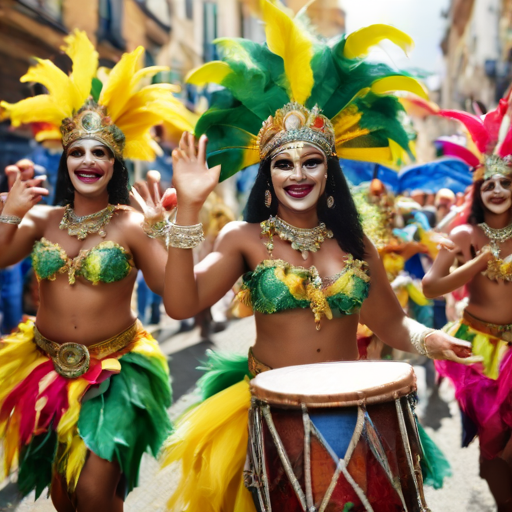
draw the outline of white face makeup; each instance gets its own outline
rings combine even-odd
[[[497,215],[507,212],[512,207],[512,177],[496,174],[489,179],[484,181],[480,191],[483,204],[489,211]]]
[[[81,194],[87,196],[96,197],[104,193],[109,182],[113,174],[115,160],[111,155],[110,149],[98,142],[92,139],[83,139],[76,142],[70,146],[67,151],[67,165],[70,178],[75,190]]]
[[[305,144],[300,148],[286,148],[271,159],[271,178],[274,189],[280,204],[292,210],[299,211],[306,211],[315,207],[325,189],[327,168],[326,154],[314,146]]]

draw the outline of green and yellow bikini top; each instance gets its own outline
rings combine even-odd
[[[255,311],[266,314],[271,314],[297,308],[311,308],[314,314],[316,326],[320,329],[320,321],[323,316],[329,319],[358,312],[369,291],[369,276],[367,263],[347,255],[346,264],[342,271],[334,276],[323,279],[319,277],[317,269],[313,266],[309,268],[296,267],[282,260],[265,260],[256,267],[254,271],[244,274],[242,287],[237,297],[241,302]]]
[[[34,244],[31,257],[34,271],[38,280],[44,279],[55,280],[57,274],[68,273],[69,284],[74,284],[77,276],[81,276],[95,285],[99,283],[113,283],[121,280],[129,274],[133,265],[131,254],[118,244],[111,241],[104,241],[92,248],[83,250],[74,258],[69,258],[66,252],[58,243],[54,243],[43,238]]]

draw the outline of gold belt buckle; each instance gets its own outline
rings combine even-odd
[[[84,374],[88,371],[90,364],[90,354],[88,348],[84,345],[71,342],[60,345],[55,356],[52,358],[56,372],[66,378],[76,378]]]

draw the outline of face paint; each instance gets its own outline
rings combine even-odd
[[[271,159],[271,179],[279,203],[292,210],[299,211],[306,211],[316,207],[319,199],[325,190],[327,167],[326,155],[315,146],[304,144],[299,147],[295,144],[291,144]]]
[[[115,160],[107,147],[96,141],[91,139],[82,139],[70,146],[67,151],[67,166],[69,175],[73,186],[78,193],[87,196],[95,197],[104,193],[113,174]]]
[[[496,174],[489,179],[484,181],[480,190],[482,201],[486,209],[497,215],[504,213],[510,209],[512,205],[512,178],[498,174]]]

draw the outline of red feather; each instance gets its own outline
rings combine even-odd
[[[443,155],[448,156],[453,156],[461,159],[471,167],[477,167],[480,163],[479,157],[465,147],[454,142],[449,140],[445,140],[442,138],[436,140],[436,145],[440,145],[443,151]]]

